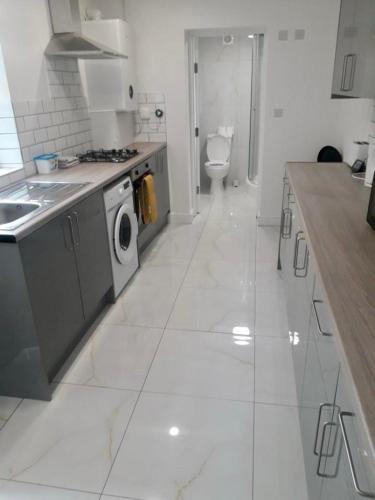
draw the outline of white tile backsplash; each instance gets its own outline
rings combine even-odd
[[[33,175],[36,171],[33,158],[44,153],[59,152],[65,155],[71,155],[80,153],[92,147],[91,130],[91,122],[89,118],[86,101],[81,92],[80,79],[77,62],[62,58],[50,58],[46,58],[47,76],[50,92],[50,99],[34,101],[14,102],[13,107],[16,118],[14,125],[14,132],[18,131],[18,135],[22,150],[22,156],[26,175]],[[2,122],[0,117],[0,134],[1,128],[9,130],[11,122]]]
[[[167,138],[166,131],[166,107],[164,94],[159,92],[153,92],[149,93],[137,93],[138,110],[134,115],[135,142],[166,142]],[[150,120],[142,120],[139,111],[140,106],[147,106],[150,111]],[[156,118],[155,111],[160,108],[163,112],[163,116],[160,118]]]

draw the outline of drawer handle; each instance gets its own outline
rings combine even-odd
[[[337,429],[337,424],[333,422],[325,422],[323,426],[323,430],[322,435],[321,444],[318,457],[319,455],[317,466],[317,474],[319,477],[328,478],[334,478],[337,476],[338,468],[338,462],[334,473],[330,474],[326,472],[321,472],[320,469],[321,464],[322,460],[323,457],[327,456],[327,455],[323,453],[323,448],[325,440],[326,433],[328,428],[332,427],[336,427]]]
[[[347,433],[346,431],[344,419],[346,417],[353,417],[356,415],[353,413],[344,411],[339,413],[339,422],[343,438],[345,448],[350,468],[352,480],[354,487],[355,491],[361,496],[367,498],[375,498],[375,494],[370,492],[365,491],[360,488],[358,480],[351,451]]]
[[[314,299],[312,303],[313,303],[313,307],[315,315],[319,333],[323,336],[333,336],[333,334],[329,332],[324,331],[321,326],[321,324],[319,318],[317,307],[317,304],[321,304],[325,303],[321,300],[318,300]]]
[[[337,438],[337,433],[336,433],[331,452],[323,454],[322,451],[322,444],[321,442],[320,449],[318,449],[318,442],[320,425],[323,411],[326,408],[332,408],[334,413],[338,408],[336,405],[329,403],[324,403],[320,405],[318,419],[315,436],[314,445],[314,454],[319,457],[333,457],[335,453],[336,442]],[[322,443],[323,441],[323,435],[322,437]]]
[[[294,256],[293,263],[294,273],[295,277],[300,278],[304,278],[308,275],[309,252],[306,244],[305,253],[304,257],[303,266],[301,267],[298,266],[299,248],[301,241],[306,241],[303,235],[303,231],[298,231],[296,234],[295,241]]]
[[[74,214],[77,230],[77,235],[78,239],[77,240],[75,243],[76,246],[78,247],[80,244],[81,239],[80,232],[79,219],[78,214],[75,210],[73,213],[73,216]]]
[[[283,239],[289,239],[291,238],[292,228],[292,212],[290,208],[284,208],[282,212],[282,230],[281,235]],[[286,225],[287,220],[288,221],[288,225],[286,227]]]

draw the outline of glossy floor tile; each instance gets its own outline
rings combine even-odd
[[[272,261],[258,261],[256,265],[256,286],[257,292],[268,292],[284,294],[284,286],[281,274],[281,271],[277,271],[276,263],[273,259]]]
[[[13,481],[0,481],[0,500],[99,500],[100,495],[51,487],[35,485],[28,483],[24,483]]]
[[[279,228],[275,227],[263,226],[265,227],[257,227],[256,255],[257,261],[263,262],[266,261],[275,263],[275,268],[277,263],[278,246],[279,240]]]
[[[135,326],[144,326],[149,327],[164,328],[171,312],[177,296],[178,287],[165,287],[163,283],[147,284],[148,285],[131,283],[125,290],[114,305],[112,305],[103,321],[106,324],[121,324]]]
[[[168,328],[173,329],[182,329],[204,331],[236,333],[242,331],[249,335],[253,335],[254,331],[255,311],[255,307],[254,290],[250,289],[238,290],[233,290],[224,288],[212,289],[182,287],[180,291],[168,322]]]
[[[256,311],[255,334],[258,336],[271,336],[287,338],[289,337],[289,330],[287,314],[287,307],[285,295],[280,293],[258,291],[257,285],[256,287]]]
[[[15,479],[32,483],[100,493],[136,402],[138,393],[131,391],[127,391],[67,385],[62,384],[57,390],[51,402],[24,400],[13,416],[0,433],[0,477],[6,479]]]
[[[0,430],[3,426],[11,416],[16,409],[19,404],[20,404],[21,400],[17,398],[4,397],[0,397]]]
[[[139,401],[106,486],[105,493],[142,499],[185,500],[227,500],[231,498],[238,500],[249,500],[251,496],[252,438],[253,408],[249,403],[143,393]]]
[[[91,338],[62,379],[65,383],[97,386],[121,389],[140,390],[144,382],[154,356],[163,331],[160,329],[122,325],[107,325],[103,324]],[[62,380],[58,376],[56,380]]]
[[[303,453],[299,427],[298,408],[291,407],[255,404],[254,466],[254,493],[253,500],[308,500],[306,488]]]
[[[204,260],[193,259],[190,265],[183,283],[184,287],[203,288],[214,289],[219,288],[223,288],[239,290],[254,287],[255,283],[255,268],[254,263],[250,260],[242,262],[235,262],[215,260],[208,259]]]
[[[254,369],[254,345],[253,338],[244,336],[232,336],[225,334],[217,334],[198,332],[189,332],[166,330],[144,387],[145,391],[159,392],[195,396],[202,396],[236,400],[253,401]]]
[[[290,340],[274,337],[255,337],[255,401],[259,402],[290,405],[297,405],[296,391],[293,364],[291,350]]]
[[[0,500],[307,500],[298,422],[296,393],[283,285],[276,267],[278,228],[256,226],[256,192],[254,187],[244,185],[237,189],[230,186],[219,197],[201,196],[201,211],[192,224],[169,224],[141,256],[141,267],[114,305],[110,307],[80,353],[56,378],[60,381],[51,403],[0,398],[0,479]]]

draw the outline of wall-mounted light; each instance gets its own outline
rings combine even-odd
[[[248,37],[250,39],[254,39],[255,35],[253,34],[249,34]]]

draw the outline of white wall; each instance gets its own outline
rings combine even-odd
[[[209,192],[210,181],[205,171],[204,165],[207,160],[207,135],[217,132],[218,126],[234,126],[235,133],[233,138],[228,179],[229,184],[234,178],[244,182],[247,176],[249,155],[250,113],[251,91],[252,41],[245,35],[236,35],[232,45],[223,45],[222,36],[199,37],[199,83],[200,115],[201,177],[201,192]]]
[[[125,19],[125,0],[79,0],[81,16],[82,19],[85,19],[85,14],[86,8],[93,8],[101,10],[104,19],[111,19],[116,18]]]
[[[178,213],[187,213],[192,210],[189,158],[187,84],[186,73],[185,30],[223,27],[248,26],[265,33],[263,108],[262,110],[260,150],[261,172],[260,212],[264,222],[275,222],[279,216],[281,200],[281,183],[285,162],[289,160],[315,161],[319,147],[330,143],[339,145],[344,133],[339,131],[340,114],[346,103],[331,100],[330,95],[340,0],[231,0],[141,0],[126,0],[126,17],[135,30],[139,87],[140,91],[165,91],[168,110],[167,127],[172,193],[172,210]],[[363,105],[357,100],[344,115],[348,117],[353,110],[360,108],[356,114],[364,122]],[[301,41],[294,41],[294,29],[306,29],[306,39]],[[278,41],[279,29],[289,30],[289,41]],[[283,108],[283,118],[274,118],[274,108]]]
[[[47,0],[0,0],[0,43],[2,47],[12,99],[22,101],[48,98],[48,88],[44,64],[44,51],[51,36],[51,28]]]

